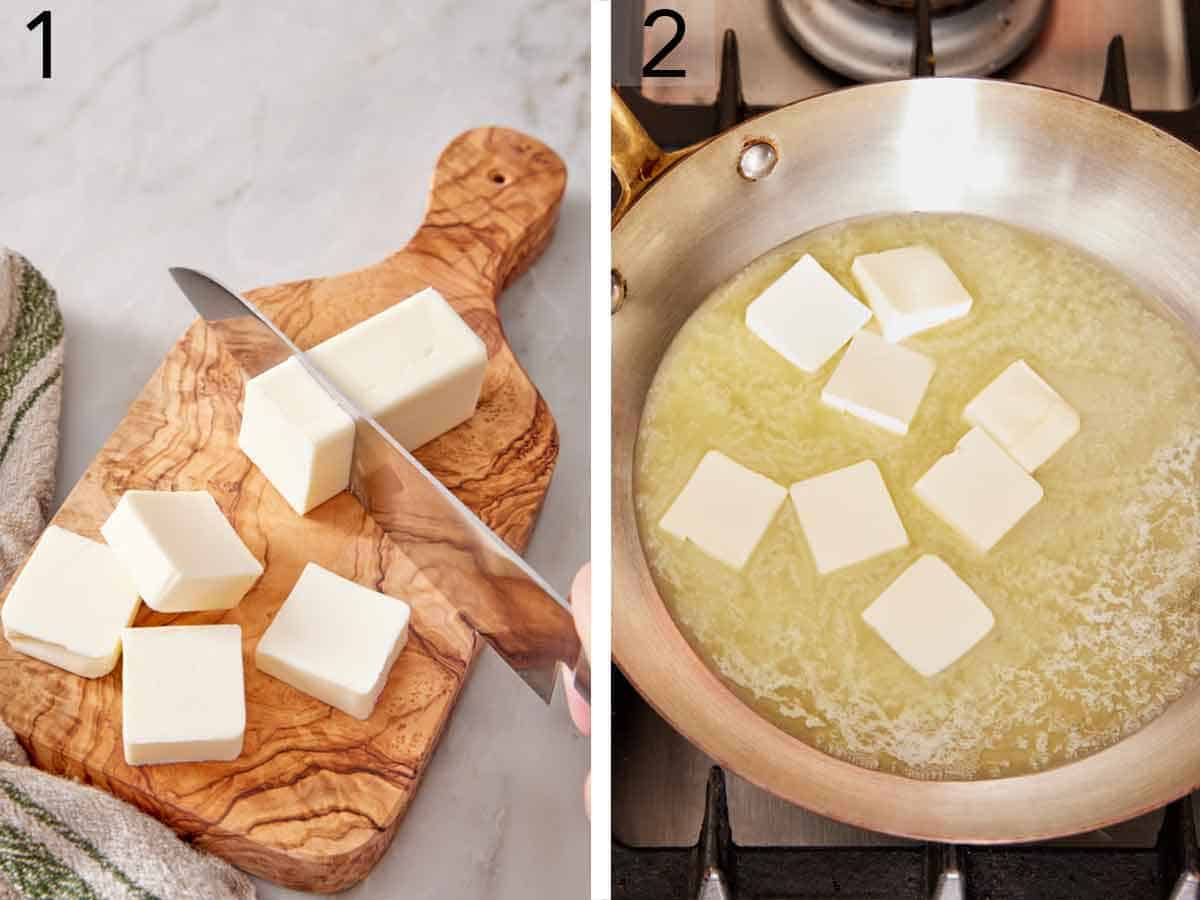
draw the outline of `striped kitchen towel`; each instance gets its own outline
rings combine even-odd
[[[53,497],[61,396],[63,356],[63,322],[52,287],[25,258],[0,246],[0,584],[6,583],[40,534],[48,518]]]
[[[256,896],[252,881],[229,865],[182,842],[167,827],[104,792],[31,768],[11,732],[0,724],[0,899],[65,900],[251,900]]]

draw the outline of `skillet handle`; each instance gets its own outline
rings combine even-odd
[[[620,194],[612,213],[612,227],[616,225],[642,194],[662,173],[696,148],[688,148],[672,152],[665,152],[649,135],[614,87],[611,91],[611,124],[612,134],[611,167],[620,189]]]

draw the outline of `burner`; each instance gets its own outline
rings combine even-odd
[[[915,0],[776,0],[778,11],[791,36],[813,57],[832,70],[858,81],[875,81],[909,77],[912,68]],[[1009,64],[1028,48],[1046,23],[1052,0],[931,0],[933,48],[938,75],[991,75]]]

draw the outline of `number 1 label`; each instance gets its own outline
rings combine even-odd
[[[52,70],[51,65],[51,10],[44,10],[26,25],[28,30],[34,31],[42,27],[42,79],[50,79]]]

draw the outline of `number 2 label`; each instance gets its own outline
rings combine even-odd
[[[673,22],[675,26],[675,32],[664,45],[645,65],[642,70],[643,77],[653,77],[682,78],[686,77],[686,70],[682,68],[658,68],[659,64],[682,42],[686,29],[685,21],[681,13],[674,9],[655,9],[645,18],[644,27],[650,29],[661,19],[666,18]]]

